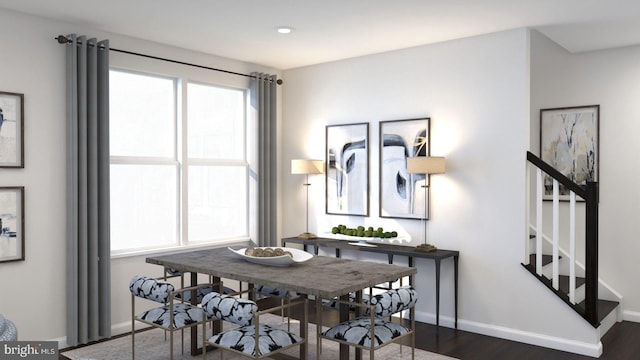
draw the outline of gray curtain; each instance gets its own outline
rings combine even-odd
[[[73,34],[67,37],[71,40],[66,46],[67,81],[67,341],[69,345],[81,344],[111,336],[111,327],[109,200],[109,40],[100,41]]]
[[[252,106],[256,109],[258,120],[258,228],[257,238],[259,246],[278,246],[277,231],[277,155],[276,151],[277,107],[277,76],[259,73],[253,73],[250,88],[250,97]]]

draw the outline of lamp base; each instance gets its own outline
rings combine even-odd
[[[317,235],[314,234],[309,232],[304,232],[297,236],[297,238],[304,239],[312,239],[317,238]]]
[[[417,246],[416,247],[416,251],[427,252],[432,252],[437,250],[437,247],[433,246],[435,245],[427,244],[421,244]]]

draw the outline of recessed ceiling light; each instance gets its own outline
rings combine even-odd
[[[277,32],[281,34],[288,34],[292,32],[294,28],[282,26],[277,28]]]

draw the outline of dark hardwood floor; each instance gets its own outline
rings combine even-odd
[[[430,324],[418,323],[416,327],[416,343],[418,348],[464,360],[508,359],[521,360],[573,360],[594,359],[594,358],[502,339],[441,327],[437,336],[435,326]],[[603,355],[598,359],[611,360],[640,360],[640,323],[622,322],[616,324],[603,338]]]
[[[585,360],[594,358],[502,339],[443,327],[441,327],[437,335],[435,325],[416,322],[416,347],[425,350],[464,360]],[[640,323],[626,322],[617,323],[603,338],[603,355],[598,359],[609,360],[640,360]],[[323,314],[323,324],[337,323],[338,315],[336,310],[325,310]],[[310,314],[309,322],[314,322],[314,315]],[[60,355],[60,360],[69,360],[65,357]],[[299,317],[294,312],[291,317]],[[260,304],[268,306],[270,304]]]

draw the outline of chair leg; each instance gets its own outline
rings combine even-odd
[[[132,360],[136,359],[135,358],[135,298],[132,294],[131,301],[131,321],[132,349]]]
[[[412,354],[411,356],[412,360],[416,359],[415,358],[415,330],[411,330],[414,331],[411,336],[411,340]]]
[[[207,350],[206,341],[205,331],[206,329],[206,320],[207,319],[203,320],[202,329],[202,348],[203,360],[206,360],[206,348]],[[197,325],[196,328],[197,330]]]
[[[173,360],[173,332],[171,332],[169,333],[170,339],[170,360]]]

